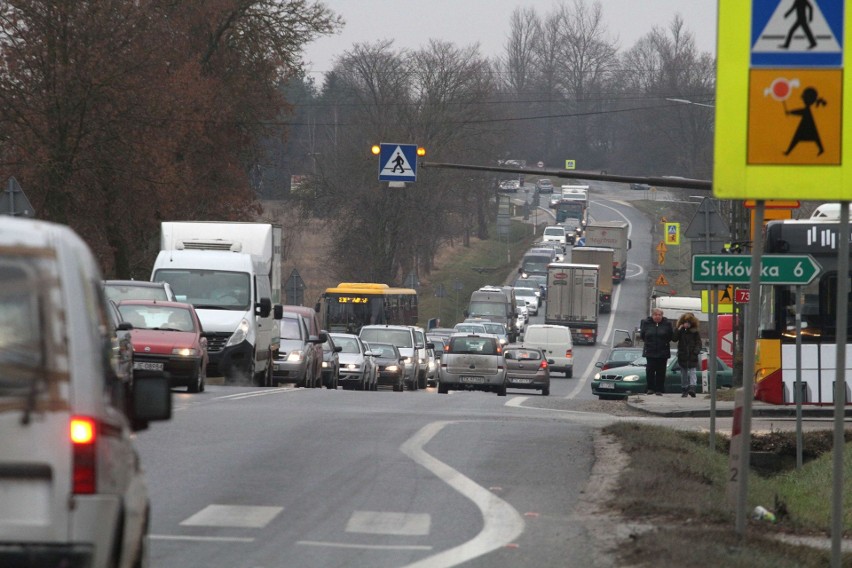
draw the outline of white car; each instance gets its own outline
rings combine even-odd
[[[530,314],[531,315],[538,315],[538,310],[540,306],[540,293],[537,289],[522,287],[515,287],[515,293],[516,299],[519,298],[525,301]]]

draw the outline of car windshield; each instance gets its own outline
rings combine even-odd
[[[351,353],[358,354],[361,352],[359,348],[358,342],[355,338],[335,335],[333,338],[336,346],[341,347],[341,353]]]
[[[481,325],[483,325],[487,333],[499,335],[506,335],[506,330],[504,325],[499,323],[485,323]]]
[[[191,314],[188,309],[184,308],[151,304],[121,304],[119,310],[123,319],[133,325],[134,329],[153,329],[188,332],[195,331],[195,325]]]
[[[468,337],[455,337],[450,339],[448,353],[457,354],[467,354],[494,355],[498,353],[495,342],[492,338],[474,337],[466,336]]]
[[[480,324],[457,324],[455,328],[457,332],[472,333],[486,333],[487,331],[484,325]]]
[[[473,316],[493,316],[506,317],[507,306],[505,302],[494,302],[472,301],[469,306],[469,313]]]
[[[636,349],[634,350],[613,350],[610,354],[608,358],[609,361],[620,362],[627,362],[634,361],[636,358],[641,356],[642,349]]]
[[[170,300],[165,289],[162,284],[155,286],[148,285],[116,284],[106,283],[104,287],[106,298],[117,302],[128,299],[161,300]]]
[[[393,345],[379,344],[370,344],[370,350],[373,354],[376,357],[389,359],[393,359],[397,357],[397,351],[395,350]]]
[[[289,318],[285,317],[280,320],[280,339],[295,340],[303,339],[301,333],[302,329],[297,318]]]
[[[361,339],[369,343],[376,341],[386,343],[390,343],[398,347],[409,348],[413,348],[412,335],[410,331],[399,329],[373,328],[366,328],[361,330]]]
[[[169,283],[178,301],[191,303],[198,309],[205,309],[248,310],[251,297],[251,279],[248,273],[203,269],[161,269],[155,274],[157,281],[164,281]]]

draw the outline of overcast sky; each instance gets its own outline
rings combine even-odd
[[[535,7],[540,15],[548,14],[557,2],[521,0],[322,0],[326,5],[347,22],[341,34],[321,38],[306,46],[305,55],[308,71],[321,74],[331,69],[334,58],[350,48],[355,43],[394,38],[396,47],[416,49],[426,44],[429,39],[445,40],[463,46],[479,42],[482,55],[492,58],[501,55],[509,30],[510,15],[516,7]],[[621,50],[626,50],[655,26],[666,28],[676,13],[681,15],[687,28],[694,36],[699,50],[716,54],[717,0],[600,0],[604,19],[612,38],[618,38]],[[314,75],[320,83],[321,77]],[[587,6],[594,2],[587,0]]]

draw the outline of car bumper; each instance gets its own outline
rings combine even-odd
[[[402,381],[402,374],[399,372],[394,372],[380,371],[377,376],[377,384],[384,386],[394,386],[399,385]]]
[[[631,395],[641,394],[647,391],[647,386],[644,382],[640,383],[629,384],[621,382],[607,381],[591,381],[592,394],[598,396],[610,396],[614,397],[618,396],[625,397]],[[611,384],[612,388],[606,386]]]
[[[506,382],[508,387],[516,389],[532,389],[539,390],[550,385],[550,377],[544,377],[524,375],[519,375],[513,376],[507,373]]]
[[[134,354],[134,364],[133,375],[135,379],[143,379],[149,377],[167,377],[171,386],[186,386],[196,379],[201,357],[155,356],[140,354]],[[154,370],[150,368],[139,368],[151,365],[162,365],[162,370]]]
[[[293,362],[282,360],[275,360],[273,363],[273,371],[272,375],[274,381],[283,382],[298,382],[304,380],[306,375],[307,361],[303,360],[298,362]]]
[[[241,378],[246,377],[251,366],[254,355],[254,346],[245,341],[237,345],[226,347],[218,351],[208,351],[209,360],[208,363],[208,375],[221,375],[229,379]]]
[[[475,374],[465,374],[457,373],[441,370],[439,374],[439,380],[441,384],[453,388],[489,389],[499,387],[505,383],[506,375],[505,371],[493,375]]]

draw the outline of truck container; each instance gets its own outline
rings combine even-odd
[[[599,309],[599,267],[593,264],[551,263],[548,267],[547,285],[548,293],[545,312],[545,323],[570,327],[574,343],[583,344],[596,344]]]
[[[613,287],[613,275],[614,249],[607,247],[601,247],[583,246],[572,248],[571,262],[579,264],[591,264],[598,265],[600,269],[599,280],[599,308],[601,313],[608,313],[611,311]]]
[[[584,240],[585,246],[613,248],[614,253],[612,279],[614,284],[618,284],[626,277],[627,265],[627,252],[631,246],[631,242],[629,238],[629,224],[625,221],[593,221],[586,226]]]
[[[281,319],[281,227],[265,223],[171,221],[161,223],[161,247],[152,272],[151,280],[168,282],[179,300],[194,304],[208,341],[209,373],[223,375],[227,381],[253,380],[262,385],[272,385],[272,359],[279,342],[279,332],[277,319]]]

